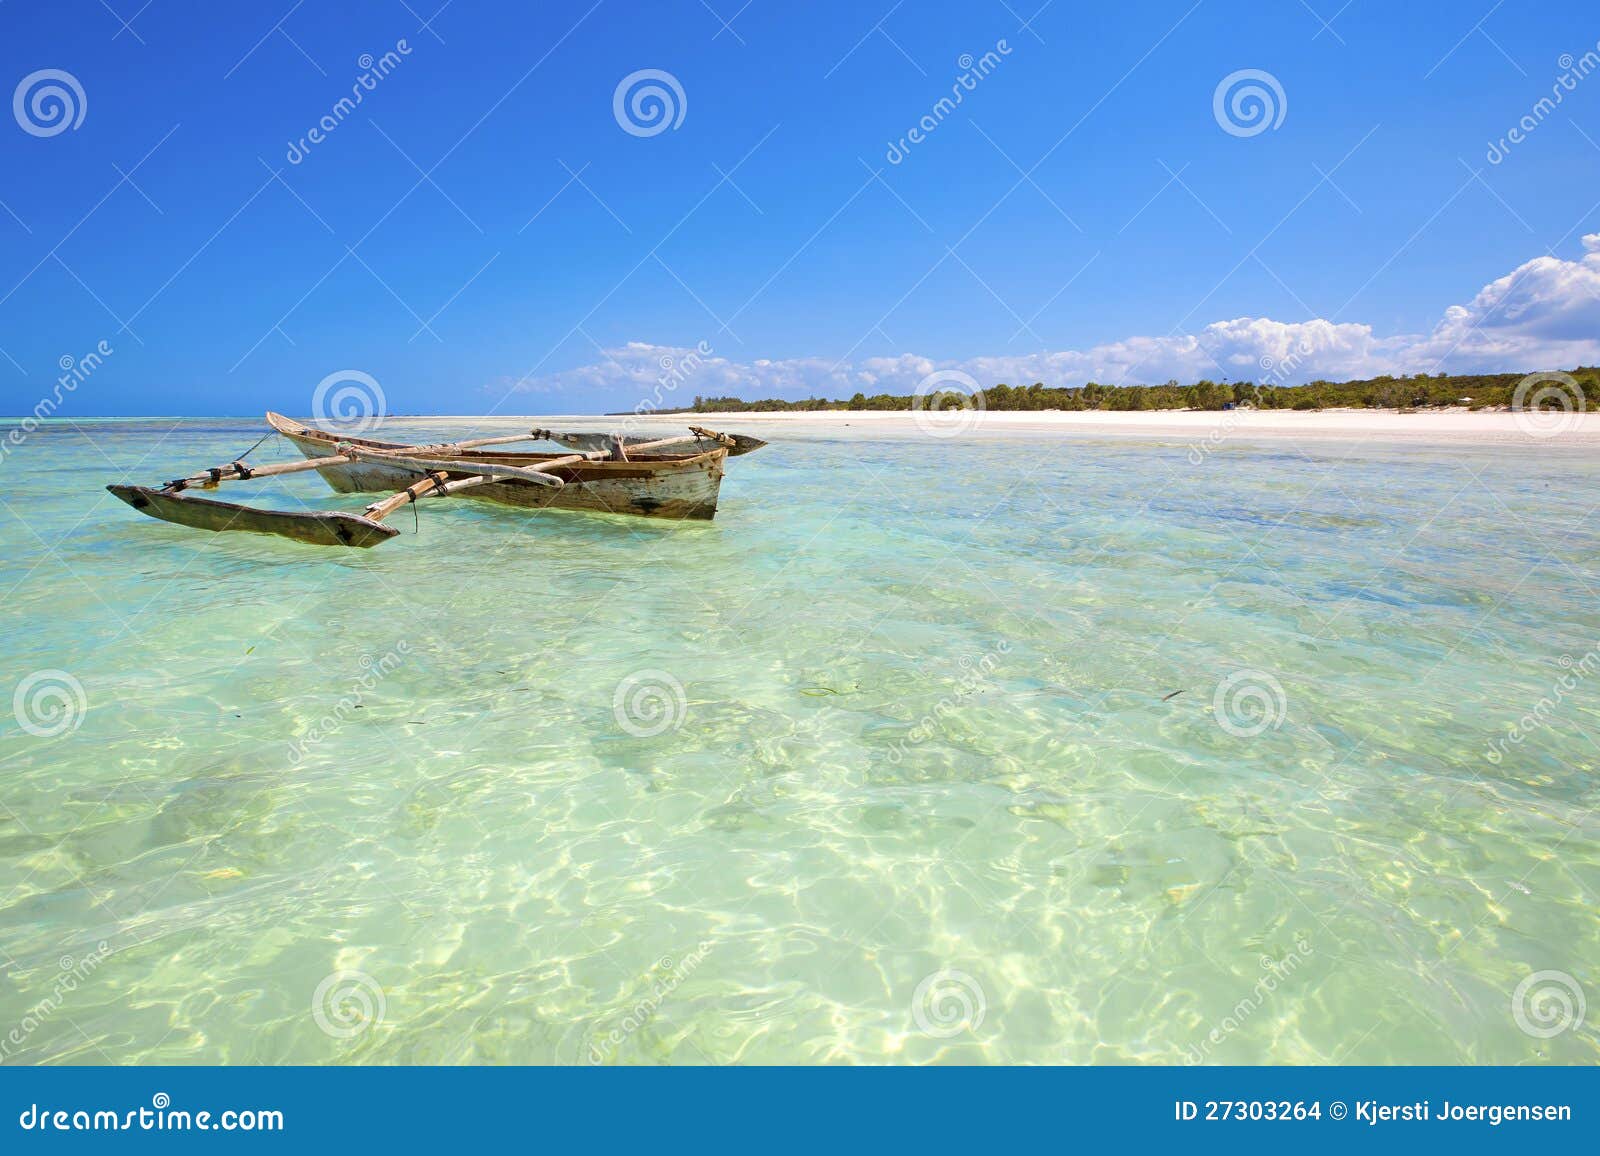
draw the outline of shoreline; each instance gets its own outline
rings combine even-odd
[[[1173,437],[1195,442],[1218,442],[1237,438],[1363,440],[1409,443],[1454,442],[1535,446],[1600,446],[1600,413],[1538,414],[1454,408],[1414,412],[1369,409],[1275,410],[1047,411],[990,411],[952,414],[949,428],[973,434],[1054,433],[1094,436]],[[636,419],[654,423],[741,426],[812,426],[823,432],[858,424],[871,427],[874,433],[930,436],[917,422],[934,422],[933,416],[901,411],[831,411],[801,412],[741,412],[645,415]],[[622,422],[626,417],[607,417],[606,421]]]
[[[952,411],[948,420],[906,410],[724,411],[696,413],[598,414],[387,415],[377,427],[447,428],[458,431],[509,431],[521,426],[555,425],[615,429],[628,425],[667,429],[701,424],[734,432],[765,429],[807,436],[868,436],[957,442],[962,436],[1002,437],[1024,435],[1149,438],[1187,442],[1202,447],[1237,440],[1352,440],[1399,444],[1473,444],[1544,448],[1600,448],[1600,412],[1533,414],[1453,407],[1413,412],[1370,409],[1279,410],[1021,411]],[[52,418],[37,422],[36,429],[171,422],[258,422],[256,415]],[[24,419],[0,418],[0,438]]]

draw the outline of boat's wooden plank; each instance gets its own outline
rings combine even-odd
[[[336,443],[344,443],[372,448],[399,448],[401,444],[334,433],[297,422],[273,411],[267,411],[265,416],[268,423],[273,429],[286,436],[313,439],[330,447]]]
[[[375,521],[381,522],[388,514],[405,505],[414,502],[423,495],[440,487],[447,481],[447,475],[441,471],[435,471],[385,499],[368,505],[363,511],[363,515]]]
[[[403,447],[420,456],[449,456],[459,454],[467,450],[491,446],[549,439],[552,431],[541,429],[533,429],[527,433],[474,439],[467,439],[452,442],[410,445]]]
[[[277,432],[293,436],[325,438],[331,442],[344,441],[371,448],[389,448],[410,450],[421,456],[432,456],[456,454],[468,449],[530,441],[549,440],[553,431],[536,427],[525,433],[462,440],[445,443],[420,443],[414,444],[391,442],[355,437],[344,437],[337,433],[303,425],[272,411],[267,411],[266,416],[269,425]]]
[[[628,462],[597,461],[578,456],[514,452],[492,455],[498,463],[548,470],[557,459],[573,462],[558,469],[566,485],[561,488],[527,485],[515,479],[497,479],[470,489],[463,496],[467,499],[532,510],[600,511],[669,520],[708,520],[715,515],[724,464],[730,451],[725,446],[702,443],[708,447],[702,452],[638,459]],[[340,492],[389,495],[412,484],[426,471],[395,463],[394,452],[406,457],[403,445],[381,444],[367,460],[355,460],[319,471],[326,482]],[[335,447],[332,436],[279,418],[273,423],[306,458],[325,456]],[[452,472],[468,473],[471,465],[458,460],[440,460],[437,464]]]
[[[623,448],[630,455],[641,452],[658,452],[664,449],[694,445],[705,450],[725,447],[731,457],[752,452],[766,445],[765,441],[742,434],[723,434],[691,426],[691,435],[664,439],[624,438]],[[612,445],[613,433],[553,433],[550,439],[569,447],[593,451],[607,451]]]
[[[318,545],[370,547],[397,535],[399,530],[359,515],[339,512],[296,512],[265,510],[146,487],[126,485],[109,485],[108,491],[142,513],[176,524],[213,531],[241,531],[272,534]]]
[[[609,452],[616,434],[612,432],[558,432],[536,428],[527,433],[428,445],[414,445],[355,437],[343,437],[335,432],[304,425],[269,410],[266,415],[269,424],[280,433],[375,449],[411,450],[421,456],[450,455],[466,449],[531,440],[552,440],[571,448],[591,452]],[[768,442],[748,435],[725,433],[691,425],[691,437],[669,439],[623,438],[623,449],[629,453],[643,451],[648,446],[654,451],[672,445],[688,445],[692,443],[707,451],[720,447],[728,450],[729,456],[740,456],[764,447]]]
[[[700,427],[690,426],[691,432],[699,437],[715,441],[728,447],[730,457],[741,456],[764,447],[768,443],[760,439],[747,435],[722,433]],[[726,439],[731,439],[731,445]]]
[[[510,478],[558,488],[563,484],[561,479],[548,473],[550,469],[584,460],[583,455],[572,455],[549,460],[532,467],[515,466],[461,459],[449,459],[418,457],[403,453],[351,447],[342,447],[355,460],[385,465],[396,465],[425,472],[443,470],[472,474],[480,474],[500,479]]]
[[[683,458],[625,463],[580,463],[563,469],[566,487],[558,489],[526,485],[516,481],[493,482],[470,489],[463,498],[528,509],[605,511],[671,520],[711,518],[715,512],[726,452],[720,447],[714,452]],[[390,494],[416,481],[419,474],[391,464],[376,464],[352,460],[347,467],[324,470],[321,476],[340,492]],[[316,455],[323,444],[289,435],[303,454]]]
[[[374,521],[380,521],[395,510],[428,495],[444,496],[457,491],[489,483],[494,479],[487,476],[473,476],[449,480],[443,472],[436,472],[386,499],[367,506],[362,514]]]
[[[337,446],[344,450],[359,449],[370,453],[388,455],[392,462],[396,455],[444,459],[452,456],[446,452],[450,447],[471,446],[474,442],[441,443],[436,447],[360,438],[342,438],[328,431],[301,425],[270,411],[266,415],[275,430],[284,434],[310,457],[314,448],[325,449]],[[636,451],[648,446],[652,452],[673,445],[698,451],[685,456],[689,458],[725,451],[730,457],[750,452],[768,443],[745,435],[721,434],[715,436],[733,440],[731,445],[698,435],[648,441],[624,441],[625,450]],[[608,460],[613,435],[608,433],[556,433],[545,429],[531,431],[575,448],[596,447],[580,456],[582,460],[592,465],[605,466],[613,463]],[[493,456],[504,459],[495,464],[541,470],[580,460],[569,456],[516,452]],[[665,462],[650,461],[643,464],[652,468]],[[450,461],[451,466],[475,464]]]
[[[450,480],[437,488],[434,492],[437,496],[446,496],[459,490],[492,483],[495,479],[485,476],[473,476]]]
[[[194,486],[212,487],[223,481],[274,476],[347,464],[350,460],[342,454],[296,462],[281,463],[255,467],[236,461],[228,465],[167,483],[168,490],[178,490]]]

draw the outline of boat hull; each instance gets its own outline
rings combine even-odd
[[[138,511],[167,522],[216,532],[243,531],[275,535],[317,545],[369,548],[397,535],[396,529],[361,516],[347,513],[310,511],[299,512],[266,510],[180,493],[130,485],[108,485],[106,490]]]
[[[527,509],[553,509],[620,514],[677,520],[711,520],[715,513],[728,450],[719,447],[705,452],[644,458],[631,461],[580,462],[551,471],[565,483],[559,488],[509,480],[482,484],[450,496]],[[333,490],[343,493],[395,492],[423,478],[421,470],[385,463],[353,462],[316,469]],[[404,448],[404,444],[359,438],[341,438],[272,414],[268,420],[308,459],[329,456],[341,441],[377,449]],[[472,451],[465,460],[530,467],[564,454],[490,453]]]

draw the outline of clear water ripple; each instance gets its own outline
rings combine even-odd
[[[1591,512],[1600,462],[1580,450],[1227,442],[1193,467],[1182,443],[996,434],[963,445],[781,426],[768,450],[731,463],[717,521],[695,526],[426,503],[401,537],[372,552],[330,552],[250,535],[206,535],[139,518],[99,489],[123,468],[146,481],[229,458],[258,434],[257,422],[49,424],[3,462],[0,654],[8,693],[35,671],[64,671],[81,685],[84,708],[58,736],[0,725],[0,1028],[27,1027],[6,1062],[704,1063],[709,1062],[1596,1062],[1600,1037],[1591,1023],[1542,1039],[1518,1029],[1511,995],[1536,970],[1568,972],[1600,1008],[1599,705],[1581,661],[1600,644],[1600,534]],[[248,501],[349,508],[310,478],[263,481]],[[1577,685],[1496,762],[1485,754],[1566,675]],[[665,716],[618,706],[619,684],[647,672]],[[89,956],[109,950],[48,1009],[40,1003]],[[1258,994],[1266,959],[1284,975],[1263,1000]],[[1238,672],[1252,700],[1217,697]]]

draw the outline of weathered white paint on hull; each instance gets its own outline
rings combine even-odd
[[[552,471],[566,483],[560,488],[511,483],[488,483],[462,491],[456,497],[525,508],[568,509],[674,519],[709,520],[714,516],[727,452],[721,449],[670,461],[594,462]],[[369,462],[355,462],[316,470],[337,493],[375,493],[402,490],[424,476],[420,470]],[[285,431],[285,435],[308,459],[326,456],[331,451],[329,440],[305,438]],[[472,453],[473,460],[522,465],[536,464],[540,455],[486,454]]]

